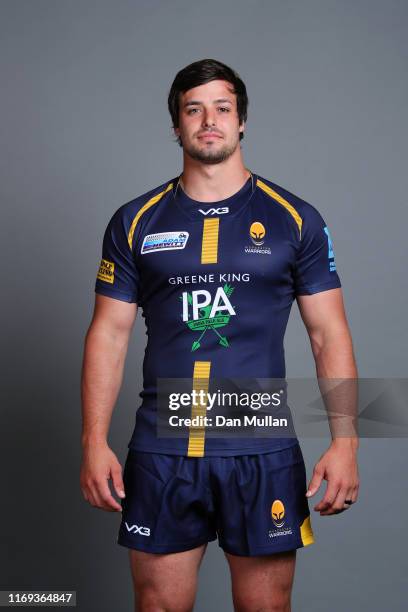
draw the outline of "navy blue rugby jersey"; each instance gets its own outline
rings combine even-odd
[[[297,444],[296,434],[285,437],[211,437],[205,427],[191,427],[186,438],[170,438],[157,435],[157,380],[161,378],[191,379],[192,389],[207,388],[212,379],[229,378],[285,378],[284,336],[293,300],[298,295],[309,295],[341,286],[335,263],[332,239],[327,225],[315,207],[274,183],[251,172],[251,176],[237,193],[218,202],[201,202],[191,199],[178,184],[178,176],[123,205],[113,214],[104,235],[102,258],[95,287],[97,293],[119,300],[136,303],[141,307],[147,330],[147,343],[143,365],[143,387],[134,430],[128,446],[134,450],[194,456],[266,453]],[[197,416],[197,407],[191,406],[191,416]]]

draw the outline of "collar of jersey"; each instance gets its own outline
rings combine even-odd
[[[173,180],[172,199],[179,210],[191,221],[196,222],[200,222],[204,219],[220,217],[227,219],[234,217],[240,210],[246,206],[254,193],[257,185],[257,176],[251,171],[251,175],[240,189],[234,194],[222,200],[210,202],[204,202],[195,200],[189,197],[178,183],[180,179],[181,174]],[[231,212],[218,215],[204,215],[198,211],[201,209],[206,210],[212,208],[221,208],[223,207],[229,207]]]

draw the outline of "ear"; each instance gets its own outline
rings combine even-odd
[[[239,128],[239,132],[243,133],[245,130],[245,121],[243,121]]]

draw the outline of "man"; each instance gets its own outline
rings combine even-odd
[[[199,566],[208,542],[218,537],[231,569],[233,603],[237,611],[289,610],[297,548],[314,543],[307,498],[315,494],[324,478],[329,482],[325,494],[314,510],[325,516],[343,511],[356,501],[358,489],[357,438],[337,436],[315,466],[307,492],[304,460],[296,437],[211,436],[206,426],[189,426],[187,438],[157,435],[158,379],[190,379],[193,390],[207,390],[212,378],[285,378],[283,339],[292,301],[296,299],[311,342],[318,378],[355,379],[357,374],[329,230],[317,209],[279,186],[244,167],[240,142],[244,135],[248,100],[244,83],[234,71],[218,61],[208,59],[192,63],[177,74],[167,98],[174,131],[183,150],[183,173],[120,207],[111,218],[104,237],[102,259],[96,283],[95,313],[86,338],[82,382],[83,413],[81,489],[89,504],[110,511],[123,511],[118,543],[129,548],[137,611],[184,611],[193,610]],[[107,443],[110,418],[121,384],[128,342],[139,304],[143,308],[148,338],[143,367],[144,386],[124,470]],[[206,414],[206,402],[191,407],[191,417]],[[121,506],[110,492],[109,479],[121,501]]]

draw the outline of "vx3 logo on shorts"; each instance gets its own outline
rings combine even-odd
[[[199,209],[199,213],[200,211],[204,216],[211,215],[216,215],[225,214],[229,213],[229,208],[227,207],[221,207],[219,208],[210,208],[206,210]]]
[[[130,526],[129,526],[127,522],[125,522],[126,527],[128,531],[134,534],[139,534],[145,536],[150,536],[150,528],[143,526],[139,526],[135,524]]]

